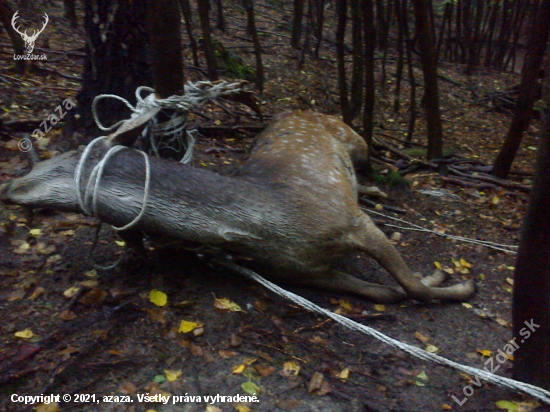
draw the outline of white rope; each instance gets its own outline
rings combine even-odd
[[[334,320],[347,328],[369,335],[391,346],[404,351],[418,358],[454,368],[465,373],[476,376],[486,381],[502,387],[517,391],[521,391],[541,400],[546,403],[550,404],[550,392],[539,387],[490,373],[484,370],[460,364],[412,345],[407,344],[387,336],[372,328],[358,323],[350,319],[325,309],[315,304],[300,296],[286,290],[265,279],[256,273],[250,270],[227,261],[215,260],[220,264],[229,268],[234,271],[254,280],[279,295],[294,302],[306,309],[326,316]]]
[[[182,132],[187,125],[187,115],[192,109],[200,107],[205,102],[242,91],[243,82],[232,82],[223,81],[215,83],[207,81],[187,82],[184,87],[184,94],[180,96],[176,95],[163,99],[156,98],[154,89],[146,86],[141,86],[136,89],[136,96],[137,102],[135,107],[126,99],[113,94],[103,94],[95,97],[92,104],[92,113],[97,126],[104,131],[112,131],[128,120],[122,120],[108,127],[101,124],[97,111],[97,105],[100,100],[109,98],[121,101],[132,111],[131,118],[135,118],[144,114],[154,108],[159,107],[175,111],[168,122],[157,124],[156,119],[152,119],[153,127],[145,129],[144,133],[149,136],[154,153],[158,156],[159,150],[154,140],[153,136],[173,137],[163,143],[163,147],[178,151],[183,146],[186,150],[185,155],[179,162],[186,164],[191,161],[195,139],[193,134],[189,133],[185,135],[187,142],[183,143]],[[142,97],[142,92],[148,92],[147,97]],[[177,142],[178,148],[175,148]]]
[[[427,232],[450,239],[479,245],[513,254],[517,254],[517,252],[509,249],[517,249],[519,246],[512,245],[500,244],[493,242],[474,239],[453,235],[443,233],[428,229],[410,222],[378,212],[368,209],[362,208],[364,211],[406,224],[412,227],[406,227],[390,224],[386,224],[386,226],[405,230]]]
[[[133,150],[123,146],[113,146],[95,166],[88,179],[84,193],[84,199],[82,199],[81,190],[81,177],[84,169],[85,163],[93,146],[98,142],[105,139],[105,135],[95,139],[87,146],[76,167],[75,178],[77,197],[79,205],[84,214],[90,214],[87,205],[91,198],[92,204],[92,213],[94,217],[99,217],[98,208],[99,187],[104,171],[106,165],[109,159],[122,150]],[[122,227],[118,227],[112,226],[114,230],[119,231],[126,230],[137,224],[144,214],[147,206],[150,192],[150,186],[151,174],[149,158],[144,152],[137,151],[143,155],[145,162],[145,172],[146,172],[143,198],[142,205],[138,214],[132,221]]]

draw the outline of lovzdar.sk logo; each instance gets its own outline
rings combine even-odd
[[[20,31],[16,24],[16,21],[18,17],[18,11],[16,11],[13,16],[11,22],[14,29],[22,38],[25,43],[25,48],[26,54],[20,55],[14,54],[14,60],[47,60],[47,56],[44,54],[40,55],[36,55],[32,54],[34,49],[36,40],[38,37],[44,30],[48,23],[49,19],[48,15],[44,12],[44,21],[41,29],[38,30],[34,29],[32,35],[27,34],[27,29],[24,30],[24,32]]]

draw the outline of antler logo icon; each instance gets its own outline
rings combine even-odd
[[[26,53],[31,54],[34,48],[36,39],[37,39],[38,35],[42,33],[48,23],[49,19],[48,14],[44,13],[45,20],[41,29],[36,31],[36,28],[31,36],[27,35],[27,29],[22,33],[16,25],[16,21],[18,17],[18,11],[16,11],[13,16],[12,21],[12,25],[15,31],[20,34],[22,38],[25,43]]]

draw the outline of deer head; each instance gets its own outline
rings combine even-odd
[[[49,20],[48,14],[44,13],[45,20],[41,29],[36,31],[36,28],[31,36],[27,35],[27,29],[22,33],[16,25],[16,21],[18,17],[18,11],[16,11],[13,16],[12,21],[12,25],[15,31],[20,34],[22,38],[25,43],[25,46],[27,54],[32,54],[35,44],[35,42],[38,36],[45,28]]]

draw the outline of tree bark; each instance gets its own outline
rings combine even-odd
[[[197,43],[193,34],[193,25],[192,14],[190,5],[189,0],[180,0],[180,5],[182,13],[184,17],[185,25],[190,44],[194,66],[198,68],[199,66],[198,52],[197,47]]]
[[[159,97],[164,98],[177,94],[183,94],[184,85],[183,62],[182,48],[180,30],[180,14],[178,8],[177,0],[147,0],[147,24],[151,46],[151,64],[153,71],[153,80],[155,91]]]
[[[115,94],[134,102],[136,88],[144,85],[153,86],[151,67],[148,54],[149,48],[149,39],[146,31],[137,29],[136,22],[143,22],[144,26],[147,19],[145,2],[137,2],[129,0],[84,0],[85,15],[84,24],[87,39],[82,88],[77,97],[79,104],[77,110],[84,122],[83,127],[94,127],[91,107],[94,97],[100,94]],[[116,121],[127,118],[129,114],[121,102],[108,99],[101,102],[98,106],[99,115],[102,123],[108,126]],[[72,111],[68,114],[72,116]]]
[[[341,0],[337,2],[337,15],[336,44],[336,48],[338,72],[338,84],[341,110],[344,122],[349,125],[351,124],[352,118],[349,107],[348,92],[345,63],[345,45],[344,41],[345,37],[345,32],[347,20],[347,0]]]
[[[523,234],[518,253],[514,278],[513,314],[514,336],[519,347],[514,353],[514,364],[513,373],[515,379],[550,390],[550,172],[550,75],[548,71],[544,89],[544,107],[542,111],[542,126],[538,162],[528,210],[523,229]],[[533,323],[540,326],[535,328]]]
[[[299,43],[301,35],[302,29],[302,25],[304,4],[304,0],[294,0],[293,3],[294,10],[292,23],[291,46],[294,48],[299,48]]]
[[[443,136],[439,100],[439,96],[437,76],[437,63],[435,51],[435,45],[429,12],[432,5],[431,0],[413,0],[416,20],[416,28],[421,54],[421,60],[425,87],[425,91],[423,100],[427,125],[428,139],[428,145],[427,156],[428,160],[435,159],[443,157]]]
[[[258,34],[256,28],[254,15],[253,0],[244,0],[244,3],[247,14],[248,21],[248,25],[250,32],[254,45],[256,60],[256,76],[255,83],[257,90],[261,93],[263,90],[264,77],[264,73],[262,61],[262,53],[261,46]]]
[[[376,41],[376,37],[374,23],[374,7],[373,0],[362,0],[361,4],[363,17],[364,53],[364,64],[365,78],[364,76],[365,92],[363,118],[363,136],[369,149],[368,156],[370,156],[372,141],[374,121],[375,93],[374,58],[374,52]]]
[[[511,169],[515,157],[520,145],[524,132],[529,124],[534,103],[536,98],[537,84],[539,78],[540,70],[548,40],[550,29],[550,0],[543,0],[538,9],[537,16],[533,26],[530,30],[531,34],[528,45],[528,54],[525,61],[522,76],[522,81],[514,115],[504,143],[497,157],[493,166],[493,173],[500,178],[506,178]]]

